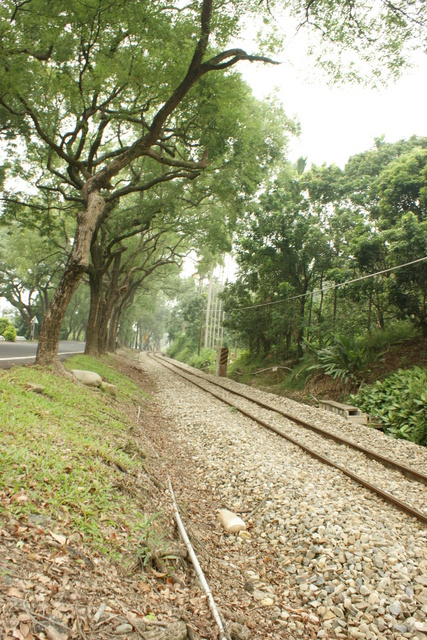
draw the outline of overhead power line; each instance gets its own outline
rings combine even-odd
[[[329,290],[346,286],[353,283],[375,277],[375,276],[387,273],[406,267],[422,262],[427,260],[427,256],[410,262],[393,267],[370,274],[349,280],[342,283],[338,283],[324,287],[305,293],[275,301],[253,305],[233,308],[229,311],[239,311],[271,306],[310,296],[316,293],[322,293]]]

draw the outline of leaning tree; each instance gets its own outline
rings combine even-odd
[[[208,149],[196,153],[189,133],[175,128],[176,113],[185,106],[193,88],[204,78],[216,71],[224,72],[243,60],[272,62],[264,53],[252,55],[233,45],[250,14],[257,16],[261,24],[275,24],[275,12],[288,11],[297,27],[303,26],[320,36],[318,51],[324,50],[323,61],[334,79],[339,79],[347,62],[347,76],[355,76],[354,57],[343,52],[349,50],[373,67],[377,76],[384,67],[395,74],[403,65],[402,53],[407,43],[423,40],[427,9],[424,0],[377,0],[372,7],[361,0],[318,0],[221,0],[204,0],[187,4],[174,0],[166,4],[157,0],[117,0],[113,3],[97,0],[90,4],[70,0],[65,4],[60,0],[3,0],[0,7],[0,132],[9,139],[14,136],[20,139],[18,154],[43,157],[43,170],[33,178],[38,188],[55,191],[66,201],[75,204],[76,230],[68,260],[41,328],[37,363],[48,363],[55,360],[62,321],[68,304],[88,264],[93,236],[119,199],[133,192],[147,190],[162,181],[193,179],[208,166]],[[262,39],[269,56],[280,35],[272,29],[270,41]],[[185,152],[176,153],[176,140],[182,142]],[[153,163],[163,170],[152,178]]]

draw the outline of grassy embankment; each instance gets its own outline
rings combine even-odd
[[[126,376],[114,369],[114,360],[106,358],[96,360],[83,356],[78,356],[66,361],[66,369],[78,368],[96,371],[107,381],[118,386],[118,400],[106,395],[98,390],[83,386],[46,368],[36,367],[18,367],[0,373],[0,518],[37,522],[48,530],[67,536],[78,532],[84,544],[96,553],[105,554],[121,563],[135,555],[150,532],[150,507],[136,481],[143,471],[145,454],[133,434],[138,406],[147,402],[147,396]],[[26,388],[27,382],[44,386],[43,393],[36,393]],[[133,410],[126,412],[123,402]]]

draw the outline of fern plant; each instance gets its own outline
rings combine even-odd
[[[368,367],[373,358],[371,352],[364,347],[358,347],[351,338],[343,336],[334,336],[330,345],[321,349],[315,349],[311,344],[306,341],[306,345],[316,355],[317,363],[307,368],[310,370],[322,371],[326,375],[332,376],[334,379],[338,379],[345,383],[351,381],[358,384],[362,383],[366,375],[369,371]]]

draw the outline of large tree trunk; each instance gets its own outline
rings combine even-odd
[[[78,222],[72,250],[55,294],[45,316],[40,330],[39,341],[36,359],[37,364],[50,364],[57,360],[61,328],[68,305],[89,263],[90,249],[91,242],[98,222],[105,208],[105,202],[97,190],[88,194],[86,211],[78,217]]]
[[[130,282],[128,281],[126,290],[122,289],[121,295],[117,298],[112,310],[108,327],[107,352],[114,352],[116,348],[116,344],[118,339],[120,320],[124,311],[132,305],[134,299],[134,295],[138,286],[138,282]]]
[[[261,333],[260,339],[261,339],[262,348],[264,353],[264,355],[268,355],[270,353],[271,349],[271,345],[272,343],[271,339],[267,338],[264,333]]]
[[[118,327],[120,319],[120,314],[118,305],[113,310],[109,325],[108,337],[107,344],[107,352],[114,352],[116,348],[116,343],[118,331]]]
[[[93,346],[92,353],[96,356],[103,355],[110,350],[108,345],[109,327],[111,323],[111,319],[115,306],[118,305],[125,292],[124,287],[122,290],[108,291],[103,293],[101,297],[102,299],[99,308],[99,312],[97,318],[96,329],[93,336]]]
[[[108,332],[108,327],[114,307],[123,299],[128,289],[130,275],[126,274],[125,280],[120,285],[120,277],[121,273],[120,269],[122,253],[117,253],[114,258],[113,265],[110,275],[110,283],[104,293],[104,303],[99,320],[98,343],[98,352],[101,356],[107,352]]]
[[[107,352],[107,348],[108,328],[110,318],[112,311],[111,305],[107,302],[104,306],[99,326],[98,343],[98,354],[103,355]]]
[[[102,273],[95,270],[90,272],[89,276],[90,294],[90,307],[88,321],[86,331],[86,341],[85,354],[97,357],[98,355],[98,333],[99,319],[102,312],[103,301],[102,280]]]
[[[114,302],[114,289],[118,287],[117,283],[120,273],[121,252],[116,253],[115,257],[111,256],[106,257],[105,236],[102,230],[91,244],[91,264],[89,268],[90,300],[90,309],[86,337],[86,345],[85,354],[97,357],[105,353],[107,340],[108,324]],[[108,287],[106,281],[112,259],[113,261],[113,268]]]
[[[385,324],[384,311],[380,298],[378,291],[375,293],[376,300],[377,318],[379,327],[382,331],[385,327]]]
[[[105,292],[103,289],[102,276],[101,281],[97,283],[100,287],[91,287],[91,313],[89,319],[86,335],[86,345],[85,354],[97,357],[106,353],[108,326],[112,308],[111,302],[105,298]]]

